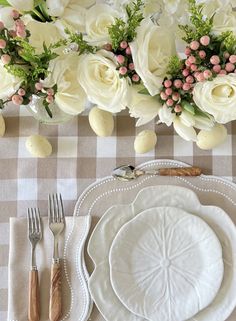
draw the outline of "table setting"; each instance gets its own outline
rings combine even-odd
[[[236,321],[236,168],[235,164],[236,146],[236,86],[235,82],[236,64],[236,1],[180,0],[176,1],[162,0],[94,0],[40,1],[0,0],[0,321]]]

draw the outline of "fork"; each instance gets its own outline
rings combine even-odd
[[[59,253],[58,249],[58,245],[59,237],[64,228],[65,224],[65,218],[62,199],[61,194],[53,194],[49,195],[48,202],[48,207],[49,227],[54,237],[54,242],[53,259],[51,269],[51,277],[50,296],[49,317],[50,321],[59,321],[62,314],[62,302],[61,279],[61,271]]]
[[[38,272],[36,263],[35,250],[37,243],[42,239],[42,233],[40,217],[40,213],[38,208],[28,208],[27,212],[28,228],[28,235],[31,245],[31,269],[29,273],[29,291],[28,314],[28,321],[39,321],[40,316],[39,287]]]

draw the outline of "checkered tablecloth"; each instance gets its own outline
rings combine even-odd
[[[205,174],[219,175],[236,182],[236,122],[228,125],[228,136],[225,143],[212,151],[201,151],[193,143],[182,140],[179,136],[175,135],[172,128],[152,123],[144,127],[135,128],[135,120],[124,114],[117,117],[115,121],[115,129],[112,137],[102,138],[95,135],[89,126],[87,116],[76,117],[67,124],[56,126],[47,126],[39,123],[31,117],[24,108],[10,107],[3,112],[6,122],[6,135],[0,139],[0,321],[7,321],[7,280],[9,217],[14,216],[25,216],[27,207],[32,206],[39,206],[43,215],[47,214],[47,197],[49,192],[62,192],[67,216],[71,215],[76,201],[79,195],[89,184],[102,177],[110,175],[112,169],[119,165],[127,163],[137,165],[143,162],[159,158],[176,159],[202,168]],[[25,148],[25,141],[28,136],[37,133],[47,136],[53,147],[54,154],[46,159],[37,159],[32,157]],[[144,128],[156,129],[158,136],[158,142],[156,150],[144,155],[136,155],[133,148],[134,136]]]

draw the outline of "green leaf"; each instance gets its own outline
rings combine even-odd
[[[144,88],[139,91],[138,92],[138,93],[146,95],[150,95],[149,91],[145,88]]]
[[[195,115],[195,110],[193,105],[192,105],[188,102],[184,100],[181,102],[181,106],[187,111],[193,115]]]
[[[36,7],[42,4],[43,2],[44,4],[44,0],[34,0],[34,7]]]
[[[1,98],[0,100],[0,109],[3,109],[4,107],[4,102]]]
[[[203,117],[210,119],[211,119],[210,115],[205,112],[204,112],[195,105],[195,109],[194,107],[195,111],[195,115]]]
[[[43,43],[43,48],[46,54],[47,52],[48,54],[48,49],[44,41]]]
[[[83,38],[83,34],[81,33],[74,33],[67,28],[65,31],[69,36],[67,43],[70,44],[70,43],[74,43],[78,45],[78,51],[79,55],[81,55],[85,53],[93,53],[97,51],[98,49],[98,47],[89,45]],[[64,44],[65,46],[65,43]]]
[[[0,0],[0,5],[2,6],[6,6],[4,7],[8,6],[11,6],[8,2],[7,0]]]
[[[51,111],[49,107],[49,104],[44,100],[43,104],[44,104],[46,110],[50,118],[54,117],[53,116]]]
[[[51,20],[52,22],[52,20],[49,14],[48,15],[47,6],[46,2],[42,1],[43,2],[39,4],[39,8],[41,12],[46,19],[46,20],[50,22]]]

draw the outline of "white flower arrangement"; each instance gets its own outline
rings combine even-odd
[[[236,13],[233,9],[236,4],[234,0],[221,1],[217,0],[178,0],[174,2],[169,0],[119,1],[113,1],[112,5],[97,3],[92,0],[37,0],[0,0],[0,45],[0,108],[10,101],[17,105],[28,105],[33,94],[42,97],[44,106],[51,117],[50,104],[55,101],[59,108],[69,114],[76,115],[84,111],[87,99],[109,113],[117,113],[128,107],[131,117],[137,118],[137,126],[143,125],[156,118],[158,123],[164,123],[168,126],[173,125],[177,133],[186,140],[197,141],[199,130],[211,131],[217,123],[225,124],[236,119]],[[180,35],[184,41],[184,54],[177,53]]]

